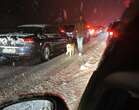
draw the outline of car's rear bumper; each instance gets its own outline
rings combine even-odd
[[[16,60],[27,58],[31,58],[35,53],[35,49],[31,47],[0,47],[0,58],[4,58]]]

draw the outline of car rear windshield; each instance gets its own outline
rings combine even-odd
[[[51,34],[52,33],[57,33],[58,31],[58,27],[52,26],[46,26],[45,31],[45,33]]]
[[[64,27],[65,31],[70,32],[74,31],[75,26],[73,25],[65,25]]]

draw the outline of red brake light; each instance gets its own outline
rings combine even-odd
[[[65,33],[64,29],[61,29],[60,31],[61,33]]]
[[[110,31],[109,30],[108,35],[114,38],[117,38],[119,35],[120,34],[116,31]]]
[[[92,35],[94,34],[95,30],[93,29],[89,29],[89,34]]]
[[[31,43],[35,42],[34,41],[32,37],[26,37],[25,39],[24,37],[24,42]]]
[[[115,35],[114,34],[114,32],[110,31],[109,34],[111,36]]]
[[[90,25],[85,26],[88,28],[90,28]]]

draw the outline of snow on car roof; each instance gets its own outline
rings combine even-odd
[[[38,27],[42,28],[46,26],[49,26],[45,24],[24,24],[26,25],[21,25],[17,27]]]

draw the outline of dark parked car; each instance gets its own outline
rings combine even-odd
[[[66,39],[59,34],[59,31],[57,26],[50,25],[46,25],[36,24],[38,25],[32,24],[34,25],[29,24],[27,25],[22,25],[17,27],[17,32],[4,34],[0,34],[0,56],[12,59],[25,58],[34,58],[39,56],[42,60],[48,60],[51,55],[57,54],[61,52],[64,52],[65,50]]]
[[[75,28],[75,24],[64,24],[60,26],[60,32],[62,36],[67,38],[69,42],[70,41],[72,40],[72,42],[76,43],[76,35]]]

